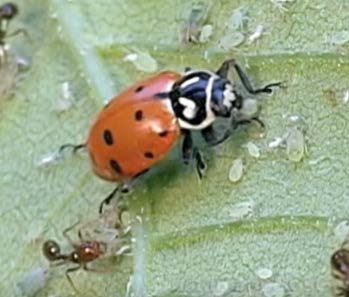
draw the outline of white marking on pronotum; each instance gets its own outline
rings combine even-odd
[[[231,108],[232,104],[232,102],[236,100],[236,97],[234,93],[233,92],[233,88],[231,84],[226,84],[225,87],[225,89],[223,93],[224,98],[223,101],[223,105],[227,107],[227,108]]]
[[[183,115],[188,119],[193,119],[195,116],[197,111],[197,107],[195,103],[191,100],[184,97],[180,97],[179,100],[180,104],[182,104],[185,108],[183,112]]]
[[[200,80],[201,79],[197,76],[194,77],[182,83],[181,86],[182,89],[185,88],[190,85],[194,84]]]

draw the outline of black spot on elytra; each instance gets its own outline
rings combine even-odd
[[[168,131],[166,130],[163,131],[157,134],[161,137],[166,137],[168,135]]]
[[[154,158],[154,154],[151,152],[145,152],[144,155],[146,158],[153,159]]]
[[[144,86],[138,86],[135,90],[136,94],[137,93],[141,92],[144,88]]]
[[[113,136],[110,130],[106,129],[103,134],[104,140],[107,145],[109,145],[109,146],[114,144]]]
[[[111,161],[110,159],[110,165],[114,171],[118,174],[122,174],[122,170],[118,162],[117,161],[112,159]]]
[[[141,121],[143,118],[143,114],[142,110],[137,110],[135,113],[135,120],[137,121]]]

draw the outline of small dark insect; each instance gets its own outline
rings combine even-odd
[[[342,248],[334,252],[331,258],[331,263],[332,273],[333,277],[337,279],[341,282],[339,286],[335,289],[335,293],[337,297],[338,296],[349,297],[349,250],[345,249],[346,248]]]
[[[67,269],[65,274],[66,274],[67,279],[74,290],[78,291],[74,285],[72,280],[69,274],[78,270],[82,268],[87,271],[93,271],[97,272],[101,270],[99,270],[92,268],[87,265],[88,263],[93,261],[106,253],[107,248],[107,244],[105,242],[89,240],[84,240],[80,230],[78,232],[79,240],[80,241],[76,242],[71,239],[67,233],[76,226],[76,224],[64,230],[63,234],[74,250],[70,253],[65,254],[61,252],[60,246],[57,242],[53,240],[49,240],[44,243],[42,249],[43,253],[47,260],[51,262],[55,265],[62,265],[68,263],[73,263],[77,264],[77,266]]]
[[[19,29],[9,34],[8,33],[8,27],[9,23],[18,13],[18,6],[12,3],[6,3],[0,6],[0,45],[2,48],[5,44],[4,39],[7,37],[13,36],[21,32],[22,30],[23,29]]]

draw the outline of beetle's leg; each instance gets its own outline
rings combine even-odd
[[[86,264],[88,263],[84,263],[82,266],[82,268],[86,271],[91,272],[102,273],[111,272],[111,267],[110,269],[106,269],[91,267]]]
[[[228,74],[229,71],[231,66],[235,65],[235,59],[231,59],[224,61],[220,67],[216,72],[217,75],[223,78],[227,78]]]
[[[117,186],[100,204],[99,209],[99,214],[102,214],[104,206],[110,204],[110,203],[112,199],[116,199],[115,205],[119,208],[120,201],[121,201],[123,197],[131,192],[134,185],[138,180],[138,179],[149,171],[149,168],[148,168],[139,173],[135,176],[128,182]]]
[[[235,59],[230,59],[225,61],[224,61],[220,67],[216,72],[219,76],[223,78],[227,78],[228,74],[229,71],[231,66],[234,66],[235,70],[237,73],[243,85],[249,93],[253,94],[264,93],[268,93],[268,94],[272,93],[272,87],[280,87],[282,86],[282,82],[272,83],[265,86],[261,88],[255,89],[253,88],[247,75],[242,69],[236,62]]]
[[[201,129],[201,133],[206,143],[208,143],[210,145],[211,143],[215,143],[217,141],[217,137],[216,132],[214,129],[213,125],[211,123],[211,125],[207,127],[202,130]]]
[[[75,272],[81,268],[81,265],[78,266],[74,267],[73,267],[66,270],[65,274],[67,279],[71,286],[74,290],[74,291],[78,293],[79,292],[75,286],[70,276],[71,273],[74,272]]]
[[[188,165],[190,162],[193,154],[193,150],[194,148],[192,136],[190,131],[185,129],[182,129],[182,133],[184,136],[182,147],[182,159],[185,165]]]
[[[207,168],[207,164],[206,164],[200,151],[196,148],[194,148],[193,153],[193,157],[195,161],[195,168],[198,175],[199,179],[202,179]]]
[[[65,150],[69,148],[70,149],[72,149],[73,153],[76,153],[77,151],[86,147],[86,144],[84,143],[80,144],[76,144],[78,145],[72,144],[65,144],[59,147],[58,154],[61,155],[64,151]]]
[[[266,93],[270,94],[273,90],[272,87],[280,87],[282,86],[282,82],[272,83],[265,86],[261,88],[256,88],[258,89],[253,88],[247,75],[238,64],[234,63],[234,67],[243,85],[249,93],[253,94]]]
[[[193,158],[195,161],[195,168],[197,172],[200,179],[203,177],[203,174],[206,168],[206,165],[200,152],[196,147],[194,147],[192,136],[190,131],[185,129],[182,129],[182,133],[184,134],[184,138],[182,148],[182,159],[184,163],[184,164],[188,165]]]
[[[102,200],[99,206],[99,214],[102,214],[103,210],[103,208],[105,205],[109,205],[111,201],[114,197],[114,196],[118,195],[118,196],[120,195],[119,190],[120,189],[119,185],[114,188],[114,189],[106,198]]]

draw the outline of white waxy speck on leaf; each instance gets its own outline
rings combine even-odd
[[[52,153],[47,154],[49,155],[44,156],[39,160],[38,165],[39,166],[45,166],[50,165],[58,161],[61,157],[61,156],[58,152],[54,152]]]
[[[248,38],[248,43],[251,44],[256,41],[256,40],[260,38],[265,34],[264,31],[264,26],[260,24],[256,26],[255,30]]]
[[[127,61],[132,62],[136,61],[138,58],[138,54],[136,53],[130,53],[126,55],[123,59],[123,61]]]
[[[126,55],[123,59],[123,60],[128,62],[132,62],[133,64],[138,70],[149,73],[154,72],[158,69],[158,65],[157,62],[148,52],[139,50],[138,49],[134,49],[132,53]]]
[[[283,137],[276,137],[270,142],[269,142],[268,146],[270,147],[268,148],[274,149],[272,148],[277,148],[284,144],[285,142],[285,138]]]
[[[345,91],[343,98],[343,103],[346,104],[349,102],[349,89]]]

